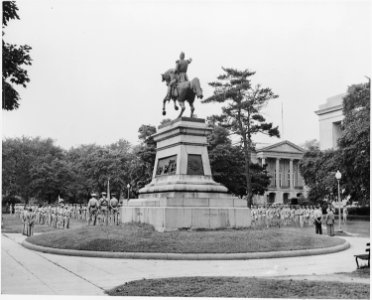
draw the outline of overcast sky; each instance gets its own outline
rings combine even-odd
[[[17,88],[22,98],[19,110],[3,113],[3,137],[36,136],[53,138],[57,144],[67,149],[71,147],[89,143],[108,144],[123,138],[134,144],[138,142],[138,128],[143,124],[158,125],[163,118],[161,114],[162,102],[167,88],[159,75],[173,66],[181,51],[193,59],[188,72],[189,78],[199,77],[206,98],[213,93],[207,82],[214,81],[221,72],[221,66],[257,71],[252,81],[272,88],[280,97],[266,107],[265,114],[268,120],[282,127],[281,114],[282,104],[284,113],[284,132],[281,128],[283,138],[298,144],[311,139],[319,139],[318,118],[314,112],[329,97],[346,92],[348,85],[367,81],[364,76],[370,76],[371,54],[370,37],[371,33],[370,18],[371,10],[369,1],[160,1],[80,1],[50,1],[38,0],[34,1],[17,1],[21,20],[11,21],[6,29],[4,38],[7,42],[31,45],[33,63],[29,70],[30,82],[26,89]],[[200,100],[196,100],[196,115],[203,118],[221,112],[217,104],[201,104]],[[274,143],[280,140],[257,137],[256,142]],[[178,115],[169,104],[167,117],[174,118]],[[188,107],[185,114],[189,115]]]

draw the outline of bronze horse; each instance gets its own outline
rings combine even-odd
[[[193,113],[195,109],[193,105],[194,100],[196,96],[201,99],[203,98],[202,90],[200,84],[199,78],[194,78],[190,81],[185,81],[176,83],[171,95],[171,98],[165,97],[163,101],[163,115],[166,115],[166,111],[165,106],[168,101],[172,99],[174,103],[175,110],[179,110],[176,103],[177,100],[181,107],[181,111],[178,117],[179,118],[182,116],[185,110],[185,102],[186,100],[189,104],[191,111],[190,117],[193,117]],[[174,69],[170,69],[163,74],[162,75],[162,81],[165,81],[168,86],[170,81],[175,78],[176,74],[174,73]]]

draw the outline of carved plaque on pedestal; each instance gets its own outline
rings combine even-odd
[[[188,157],[187,171],[187,175],[204,175],[204,173],[202,161],[202,156],[200,155],[189,154]]]
[[[173,156],[167,157],[159,159],[158,161],[156,173],[156,176],[167,175],[172,175],[176,173],[177,161],[177,155],[175,155]]]

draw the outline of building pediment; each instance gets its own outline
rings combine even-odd
[[[258,149],[257,148],[257,153],[266,152],[286,153],[297,154],[303,155],[305,151],[304,149],[288,141],[283,141],[278,143]]]

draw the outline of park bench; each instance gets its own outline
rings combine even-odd
[[[367,247],[366,252],[368,252],[368,254],[366,254],[354,255],[356,260],[357,268],[359,269],[360,267],[358,263],[358,259],[363,260],[367,260],[368,262],[368,269],[370,266],[370,243],[367,243]]]

